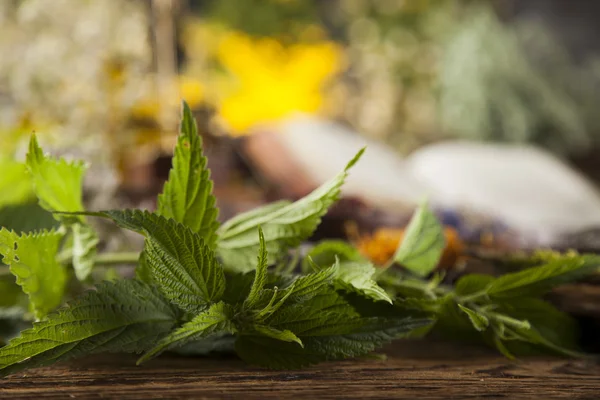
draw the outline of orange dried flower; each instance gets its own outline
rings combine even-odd
[[[357,241],[356,246],[363,255],[368,258],[377,265],[383,266],[389,261],[396,251],[404,236],[405,230],[394,228],[378,228],[373,235],[362,235]],[[465,246],[455,229],[450,227],[445,227],[444,232],[446,240],[446,246],[439,263],[438,268],[449,268],[453,266],[459,257],[463,254]]]

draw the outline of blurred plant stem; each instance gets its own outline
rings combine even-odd
[[[164,129],[170,130],[176,126],[178,117],[178,108],[174,108],[167,100],[173,97],[172,88],[172,83],[177,75],[176,38],[175,39],[174,17],[178,4],[178,0],[152,0],[152,12],[154,20],[153,28],[154,40],[154,49],[157,77],[158,98],[161,103],[161,115],[159,115],[159,121]]]

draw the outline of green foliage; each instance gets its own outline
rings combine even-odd
[[[0,176],[0,209],[6,206],[20,204],[28,201],[34,198],[34,195],[31,180],[27,173],[27,169],[25,165],[11,159],[0,156],[0,170],[2,173]]]
[[[66,306],[48,315],[44,321],[34,323],[33,328],[23,331],[19,337],[14,339],[6,346],[0,349],[0,375],[6,375],[29,368],[48,365],[82,355],[103,352],[131,352],[138,353],[146,349],[173,328],[178,317],[178,312],[153,288],[138,281],[122,280],[114,284],[106,282],[98,286],[96,291],[89,291]]]
[[[430,211],[425,204],[417,209],[408,226],[403,240],[394,256],[394,260],[415,274],[422,277],[429,275],[436,268],[445,247],[445,239],[443,229],[434,214]]]
[[[19,235],[3,228],[0,232],[0,253],[3,257],[3,262],[10,266],[10,271],[16,278],[16,282],[29,297],[31,307],[38,319],[44,317],[48,312],[56,307],[61,303],[65,289],[67,277],[65,267],[57,262],[56,257],[62,235],[54,231],[46,231],[37,233]]]
[[[149,270],[153,281],[157,283],[164,295],[184,310],[194,313],[202,311],[212,303],[220,300],[225,288],[224,271],[216,259],[212,250],[204,242],[202,237],[185,225],[159,215],[139,210],[117,210],[90,214],[113,219],[120,226],[143,234],[146,238],[145,242],[144,255],[145,264]]]
[[[0,227],[17,232],[28,232],[36,230],[48,230],[59,227],[59,223],[53,217],[51,213],[44,209],[36,202],[29,201],[25,203],[6,206],[0,209]]]
[[[213,305],[205,311],[199,314],[190,321],[172,332],[161,340],[153,348],[148,351],[138,361],[138,365],[158,355],[165,350],[182,346],[189,342],[224,333],[234,334],[236,330],[231,320],[233,316],[233,311],[232,307],[222,302],[220,302]]]
[[[82,186],[83,178],[86,168],[85,164],[81,162],[68,162],[63,159],[54,159],[44,155],[43,151],[39,145],[35,136],[36,135],[32,135],[29,145],[29,150],[26,160],[26,164],[32,178],[35,192],[42,207],[49,211],[62,211],[75,212],[84,210],[82,202]],[[82,221],[84,217],[75,217]],[[57,218],[63,218],[58,213]]]
[[[84,210],[82,199],[83,178],[87,167],[83,162],[68,162],[63,159],[54,159],[45,155],[38,143],[36,137],[32,135],[29,145],[29,151],[26,158],[26,164],[32,179],[35,193],[39,200],[40,205],[45,209],[52,212],[58,211],[63,212],[80,212]],[[84,217],[80,215],[61,213],[54,213],[55,218],[66,224],[71,231],[72,237],[72,245],[71,252],[73,256],[72,262],[77,278],[81,281],[86,280],[91,273],[96,252],[96,246],[99,240],[94,229],[87,225]]]
[[[217,219],[218,210],[215,206],[216,200],[212,193],[213,184],[210,178],[210,172],[207,168],[207,161],[202,152],[202,141],[198,133],[197,126],[189,106],[184,101],[180,133],[173,157],[173,166],[169,174],[169,178],[164,187],[163,192],[159,195],[157,213],[166,217],[171,218],[187,226],[202,237],[207,245],[213,247],[216,240],[216,231],[219,226]]]
[[[80,282],[86,280],[92,271],[96,254],[96,247],[99,241],[99,239],[94,229],[89,226],[90,225],[79,223],[75,223],[71,226],[72,230],[72,262],[75,273]]]
[[[488,343],[509,357],[542,349],[569,356],[580,356],[577,346],[577,322],[538,297],[557,285],[577,279],[597,269],[599,256],[553,255],[540,265],[499,277],[472,274],[461,278],[453,288],[443,284],[443,274],[432,274],[444,247],[443,229],[426,206],[419,207],[394,260],[409,270],[377,269],[348,243],[327,240],[314,247],[302,261],[302,273],[269,266],[287,264],[288,251],[310,236],[331,204],[337,199],[348,170],[362,156],[360,151],[341,174],[296,203],[278,202],[238,216],[217,229],[217,212],[202,147],[190,111],[184,103],[182,124],[172,169],[156,213],[141,210],[83,211],[81,204],[81,181],[84,165],[45,157],[33,137],[27,161],[42,205],[56,212],[59,229],[20,234],[4,229],[0,229],[0,253],[8,267],[0,267],[0,336],[19,326],[9,321],[28,318],[23,300],[25,294],[38,322],[0,349],[0,376],[97,352],[120,351],[144,353],[138,364],[171,349],[188,354],[205,354],[211,351],[234,351],[249,363],[276,369],[301,367],[319,362],[365,355],[394,338],[423,336],[429,332]],[[84,215],[104,217],[145,237],[144,251],[112,260],[138,262],[135,280],[119,280],[112,269],[102,275],[93,270],[94,264],[112,259],[106,255],[96,255],[97,234],[86,222]],[[81,294],[66,291],[66,287],[84,288],[99,276],[113,280]],[[68,282],[70,265],[79,282]],[[55,311],[65,297],[75,298],[71,302]]]
[[[339,262],[339,269],[334,281],[337,288],[345,291],[354,292],[377,301],[381,300],[392,303],[392,300],[382,287],[379,286],[374,278],[377,272],[373,264],[364,258],[357,249],[345,242],[337,240],[326,240],[321,242],[312,249],[303,261],[303,270],[306,271],[314,265],[318,269]]]
[[[287,250],[298,245],[315,231],[322,217],[328,209],[338,198],[340,194],[340,189],[350,169],[359,159],[364,151],[364,148],[350,161],[344,170],[333,179],[327,182],[305,197],[291,204],[280,202],[275,205],[252,212],[250,216],[244,214],[231,223],[225,224],[219,229],[219,240],[217,244],[217,253],[222,258],[226,268],[236,271],[245,272],[254,268],[254,259],[259,249],[259,241],[255,233],[258,226],[262,227],[269,255],[267,263],[271,264],[280,259],[286,254]]]

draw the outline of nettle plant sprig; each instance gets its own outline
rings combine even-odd
[[[507,355],[543,349],[578,357],[576,322],[540,297],[553,287],[596,270],[600,260],[594,256],[558,255],[544,264],[496,278],[482,275],[465,275],[454,287],[443,284],[441,274],[433,273],[445,246],[442,228],[425,204],[418,209],[395,256],[386,268],[377,268],[347,242],[326,240],[316,245],[302,260],[289,254],[314,233],[322,217],[340,195],[340,189],[349,171],[365,150],[361,150],[337,176],[297,202],[281,201],[238,215],[220,226],[207,163],[192,113],[184,102],[180,133],[174,154],[173,165],[154,212],[135,210],[84,211],[82,200],[82,182],[86,165],[45,156],[33,135],[26,161],[40,205],[51,212],[60,223],[59,229],[22,233],[0,229],[0,253],[6,266],[0,266],[0,285],[9,289],[0,293],[0,318],[17,313],[24,320],[34,322],[0,350],[0,376],[98,352],[128,352],[142,354],[139,364],[169,350],[203,355],[212,351],[232,351],[249,363],[276,369],[296,368],[324,361],[363,356],[395,338],[418,337],[439,332],[447,336],[490,343]],[[144,250],[133,258],[97,253],[98,235],[88,222],[89,217],[106,218],[145,237]],[[135,278],[96,282],[95,268],[109,260],[135,263]],[[14,291],[18,286],[27,298],[23,308],[23,296]]]

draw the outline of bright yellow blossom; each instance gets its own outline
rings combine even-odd
[[[235,134],[242,134],[253,126],[282,119],[294,112],[302,112],[313,113],[319,111],[323,101],[322,89],[327,80],[342,69],[342,52],[340,47],[332,42],[325,41],[309,44],[296,44],[286,47],[276,40],[268,38],[254,40],[240,33],[232,33],[221,41],[218,51],[218,60],[236,77],[238,84],[236,90],[222,101],[219,108],[219,114]]]

